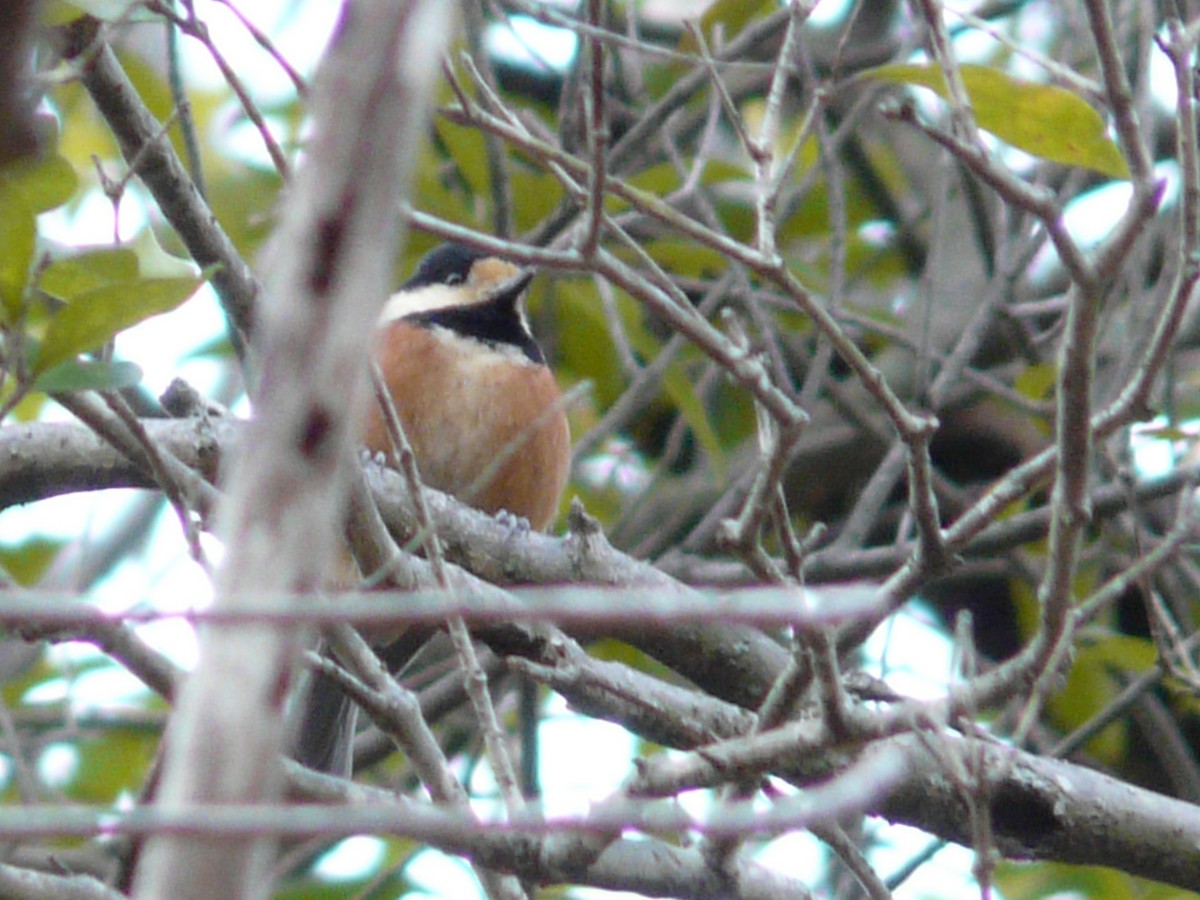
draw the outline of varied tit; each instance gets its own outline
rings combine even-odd
[[[463,245],[447,244],[424,257],[415,273],[386,304],[374,337],[373,355],[414,452],[422,482],[492,514],[504,510],[527,520],[541,531],[553,523],[571,459],[569,432],[557,385],[527,324],[520,301],[533,274]],[[294,739],[293,756],[304,765],[334,774],[349,775],[357,709],[335,681],[318,673],[313,679]],[[391,447],[382,409],[373,403],[362,436],[371,453],[388,453]],[[390,667],[402,666],[423,636],[414,631],[381,652]]]
[[[570,438],[557,384],[528,326],[521,301],[533,273],[461,244],[447,244],[425,256],[414,274],[386,304],[374,337],[374,356],[413,450],[422,481],[490,514],[503,510],[528,520],[539,531],[552,524],[567,477],[570,458]],[[373,453],[389,451],[390,445],[382,411],[374,404],[362,437]]]

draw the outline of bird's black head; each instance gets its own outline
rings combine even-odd
[[[401,290],[405,291],[436,284],[451,286],[466,282],[470,276],[472,268],[477,261],[487,258],[488,254],[466,245],[455,243],[447,243],[426,254],[421,260],[414,274],[401,286]]]

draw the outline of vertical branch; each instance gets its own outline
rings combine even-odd
[[[976,124],[963,79],[951,46],[950,38],[943,19],[940,0],[914,0],[913,5],[928,25],[932,55],[945,77],[948,90],[948,100],[955,132],[960,138],[976,148],[980,146]]]
[[[775,65],[759,136],[749,147],[755,164],[757,188],[757,248],[765,259],[774,259],[777,253],[775,237],[775,202],[778,195],[775,184],[777,171],[781,168],[775,154],[781,120],[783,99],[791,68],[789,62],[794,58],[800,37],[800,28],[809,13],[800,3],[790,3],[788,27]]]
[[[37,105],[27,69],[34,38],[38,25],[39,4],[34,0],[14,0],[5,7],[5,26],[0,32],[0,122],[4,126],[0,131],[0,168],[10,162],[36,153],[39,147],[35,110]]]
[[[1041,651],[1043,661],[1047,661],[1070,627],[1070,598],[1080,535],[1090,516],[1087,488],[1093,442],[1091,393],[1095,367],[1094,346],[1099,311],[1103,298],[1103,282],[1079,280],[1072,286],[1059,362],[1060,371],[1056,415],[1056,441],[1058,456],[1053,493],[1048,568],[1038,592],[1042,615]],[[1086,6],[1103,73],[1107,98],[1114,114],[1117,132],[1130,167],[1136,197],[1100,258],[1099,270],[1105,272],[1115,256],[1123,258],[1129,245],[1149,220],[1157,203],[1148,149],[1136,116],[1132,94],[1116,44],[1111,16],[1107,4],[1090,0]]]
[[[1181,237],[1180,252],[1185,258],[1191,256],[1200,241],[1200,154],[1198,150],[1195,73],[1190,63],[1196,44],[1195,36],[1187,33],[1178,20],[1173,20],[1168,27],[1169,42],[1163,45],[1173,64],[1176,76],[1177,102],[1177,152],[1181,173],[1182,202],[1180,208]]]
[[[305,168],[294,183],[269,260],[259,342],[262,364],[259,392],[243,455],[233,470],[220,530],[229,552],[217,580],[217,608],[234,612],[250,602],[286,605],[289,593],[316,588],[335,561],[340,513],[349,492],[339,461],[350,453],[364,379],[362,348],[390,284],[390,258],[397,238],[397,203],[424,135],[433,76],[449,30],[445,6],[432,2],[381,3],[356,0],[347,4],[313,92],[314,135]],[[279,798],[284,704],[297,647],[295,626],[264,624],[213,627],[202,635],[200,663],[184,688],[166,736],[159,805],[170,810],[202,803],[262,803]],[[267,838],[164,836],[150,837],[133,883],[137,898],[265,897],[273,842]]]
[[[484,132],[482,136],[488,166],[490,191],[493,207],[493,221],[496,234],[505,238],[511,237],[514,231],[514,218],[512,185],[504,146],[495,136]],[[480,75],[493,89],[497,90],[494,73],[488,58],[484,40],[487,24],[483,6],[484,0],[473,0],[463,4],[466,35],[471,56],[477,63]]]
[[[1042,620],[1040,662],[1046,663],[1068,628],[1072,581],[1076,570],[1080,536],[1091,515],[1086,491],[1093,441],[1091,422],[1091,393],[1094,370],[1093,346],[1100,298],[1077,283],[1070,291],[1066,326],[1059,356],[1059,375],[1057,391],[1055,445],[1058,452],[1051,502],[1051,519],[1047,569],[1037,591]]]
[[[608,134],[604,84],[604,43],[593,34],[588,37],[589,75],[589,90],[584,94],[587,126],[587,141],[591,164],[588,176],[588,213],[587,226],[581,248],[581,255],[588,260],[594,255],[600,236],[604,215],[604,203],[606,172],[606,152],[608,144]],[[595,29],[601,25],[602,3],[598,0],[588,0],[588,21]]]
[[[1116,131],[1129,166],[1135,189],[1144,190],[1152,181],[1152,166],[1148,149],[1136,113],[1132,91],[1126,73],[1125,61],[1121,57],[1114,33],[1110,5],[1102,0],[1087,0],[1085,5],[1105,84],[1105,93],[1113,113]]]

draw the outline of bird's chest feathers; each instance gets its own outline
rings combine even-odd
[[[435,488],[455,493],[467,486],[513,441],[517,441],[555,401],[557,389],[549,369],[532,362],[517,348],[497,347],[437,327],[427,328],[396,322],[384,329],[375,350],[424,479]],[[368,433],[369,446],[376,440]]]

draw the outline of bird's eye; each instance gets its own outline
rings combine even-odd
[[[463,282],[463,276],[459,273],[450,273],[445,278],[444,283],[449,286],[453,286]]]

